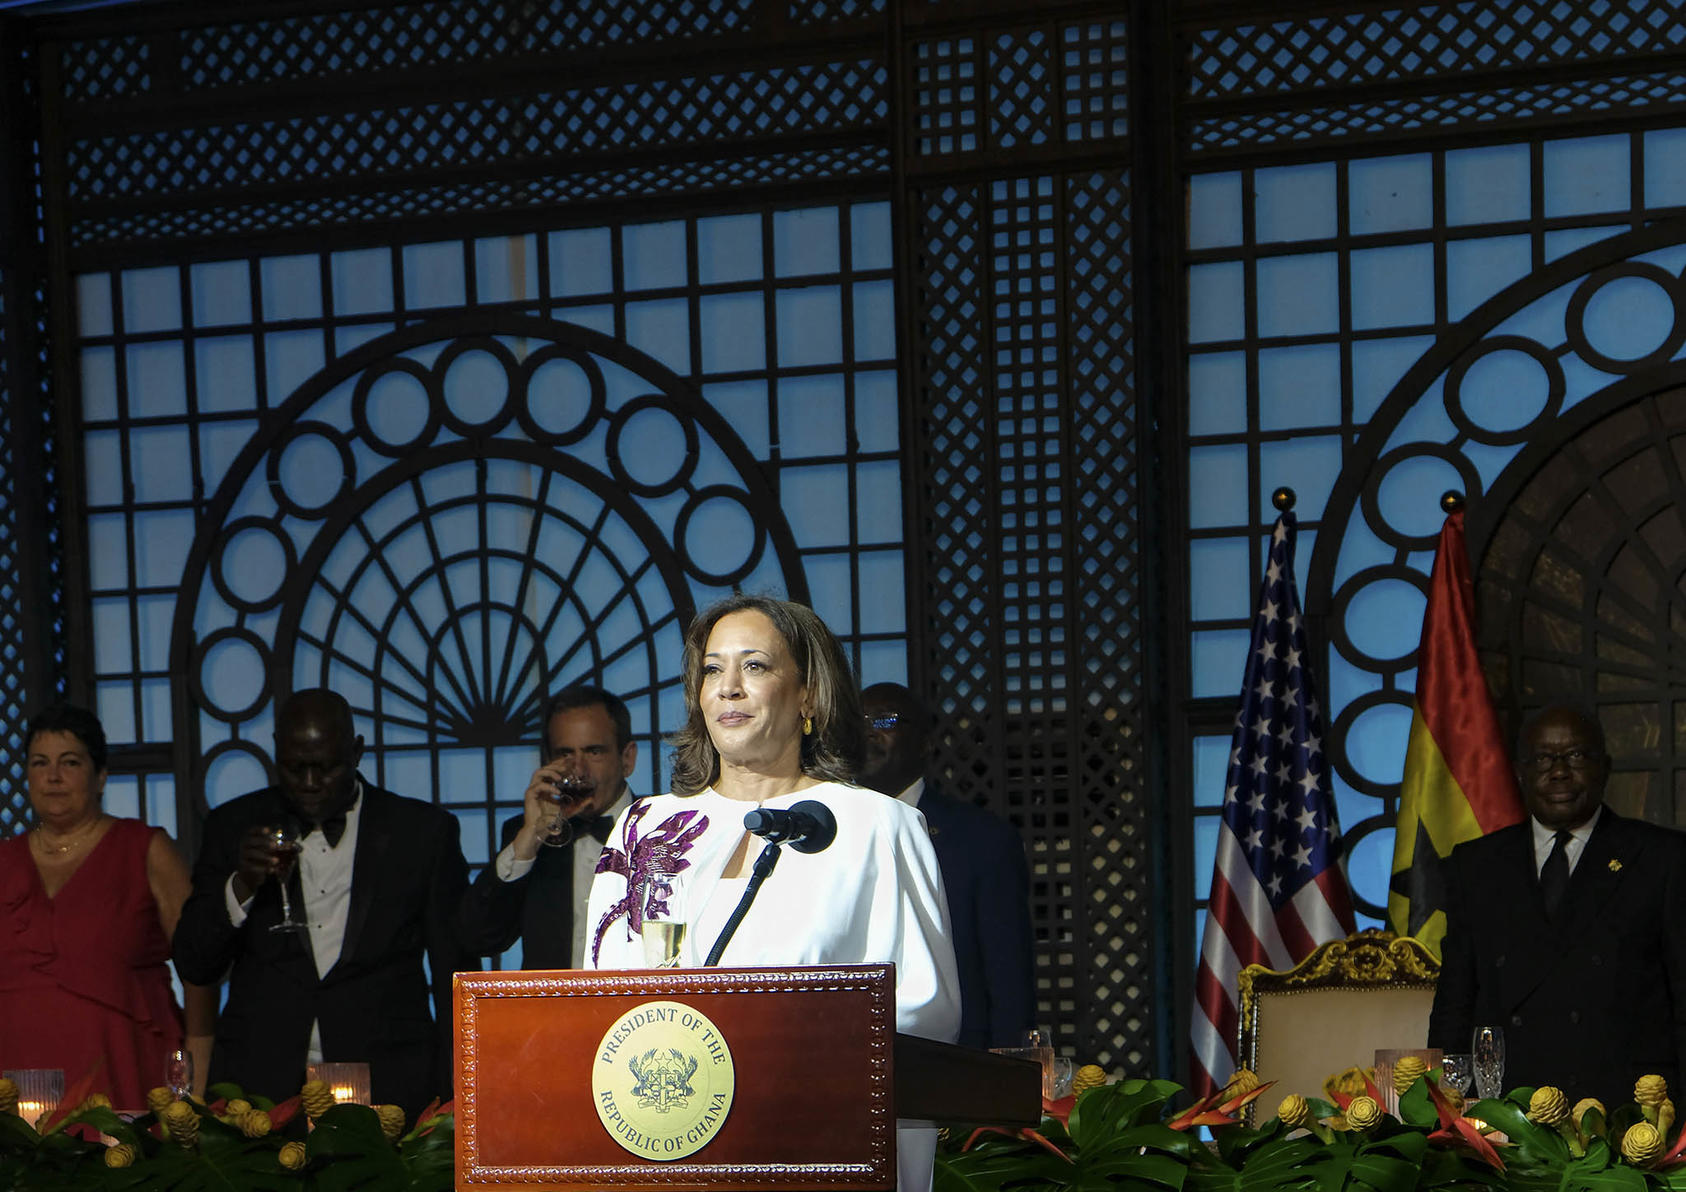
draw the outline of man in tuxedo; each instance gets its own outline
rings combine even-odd
[[[959,1043],[977,1048],[1019,1045],[1024,1030],[1036,1026],[1028,868],[1023,840],[1012,826],[979,807],[945,796],[924,778],[929,715],[904,685],[880,682],[863,690],[862,701],[869,731],[861,784],[916,806],[926,819],[948,902],[961,991],[962,1013]]]
[[[1529,717],[1519,737],[1515,768],[1530,818],[1455,848],[1448,862],[1442,969],[1430,1019],[1429,1046],[1468,1053],[1476,1026],[1499,1026],[1506,1046],[1504,1088],[1553,1084],[1571,1099],[1596,1096],[1611,1110],[1632,1100],[1635,1079],[1645,1074],[1662,1074],[1676,1091],[1686,1066],[1686,932],[1679,917],[1686,898],[1686,835],[1619,815],[1602,801],[1610,766],[1602,728],[1592,711],[1554,704]]]
[[[374,788],[356,772],[363,747],[346,700],[330,690],[298,690],[279,705],[274,740],[278,785],[243,796],[209,812],[192,887],[174,936],[174,961],[184,981],[209,984],[228,978],[228,996],[216,1033],[209,1080],[236,1082],[248,1091],[279,1100],[298,1092],[312,1060],[368,1062],[374,1102],[400,1104],[411,1117],[450,1087],[451,974],[479,964],[459,947],[454,917],[468,879],[456,818],[435,805]],[[291,825],[301,838],[298,853],[271,847],[273,829]],[[280,881],[285,880],[293,916],[308,925],[303,930],[276,930],[284,917]]]
[[[463,900],[461,917],[466,943],[479,954],[505,951],[519,938],[522,943],[522,967],[529,969],[583,968],[587,934],[585,909],[597,862],[615,818],[629,801],[626,782],[637,764],[637,745],[631,738],[630,714],[621,699],[594,686],[576,685],[558,691],[547,704],[542,758],[525,791],[523,813],[504,823],[502,852],[479,874]],[[572,840],[558,847],[547,847],[540,841],[560,813],[570,818]],[[558,803],[563,778],[571,779],[567,806]]]

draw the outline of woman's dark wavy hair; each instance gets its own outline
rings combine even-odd
[[[812,702],[813,733],[802,738],[801,763],[804,774],[823,780],[853,782],[865,752],[865,729],[859,694],[848,657],[834,634],[808,606],[763,596],[739,594],[723,599],[696,616],[686,633],[683,673],[687,715],[685,725],[669,739],[675,750],[672,766],[672,789],[679,795],[697,794],[719,778],[720,758],[712,742],[700,704],[700,689],[707,639],[716,623],[729,614],[753,610],[767,617],[784,640]]]
[[[44,733],[67,733],[77,738],[88,752],[91,763],[96,771],[105,771],[107,758],[107,738],[101,722],[94,713],[78,705],[67,703],[58,703],[41,710],[29,721],[25,731],[25,754],[31,750],[36,737]]]

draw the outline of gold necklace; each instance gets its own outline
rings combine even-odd
[[[87,827],[72,838],[70,842],[62,845],[51,845],[47,842],[44,831],[44,825],[38,823],[35,830],[42,852],[53,855],[64,855],[79,845],[90,836],[93,829],[97,827],[103,816],[96,816]]]

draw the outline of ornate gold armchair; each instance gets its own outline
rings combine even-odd
[[[1239,975],[1240,1016],[1238,1062],[1254,1071],[1261,1080],[1279,1082],[1266,1099],[1272,1107],[1288,1093],[1322,1097],[1325,1078],[1353,1066],[1369,1068],[1378,1049],[1424,1048],[1439,964],[1418,941],[1371,929],[1322,945],[1291,971],[1277,972],[1253,964]]]

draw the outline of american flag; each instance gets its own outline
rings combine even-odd
[[[1257,962],[1278,970],[1289,969],[1321,943],[1353,933],[1352,897],[1341,860],[1340,835],[1325,755],[1319,706],[1293,574],[1295,517],[1285,510],[1275,523],[1267,569],[1262,582],[1232,743],[1196,987],[1192,1026],[1193,1082],[1198,1096],[1224,1086],[1236,1065],[1238,1014],[1237,976],[1244,966]]]

